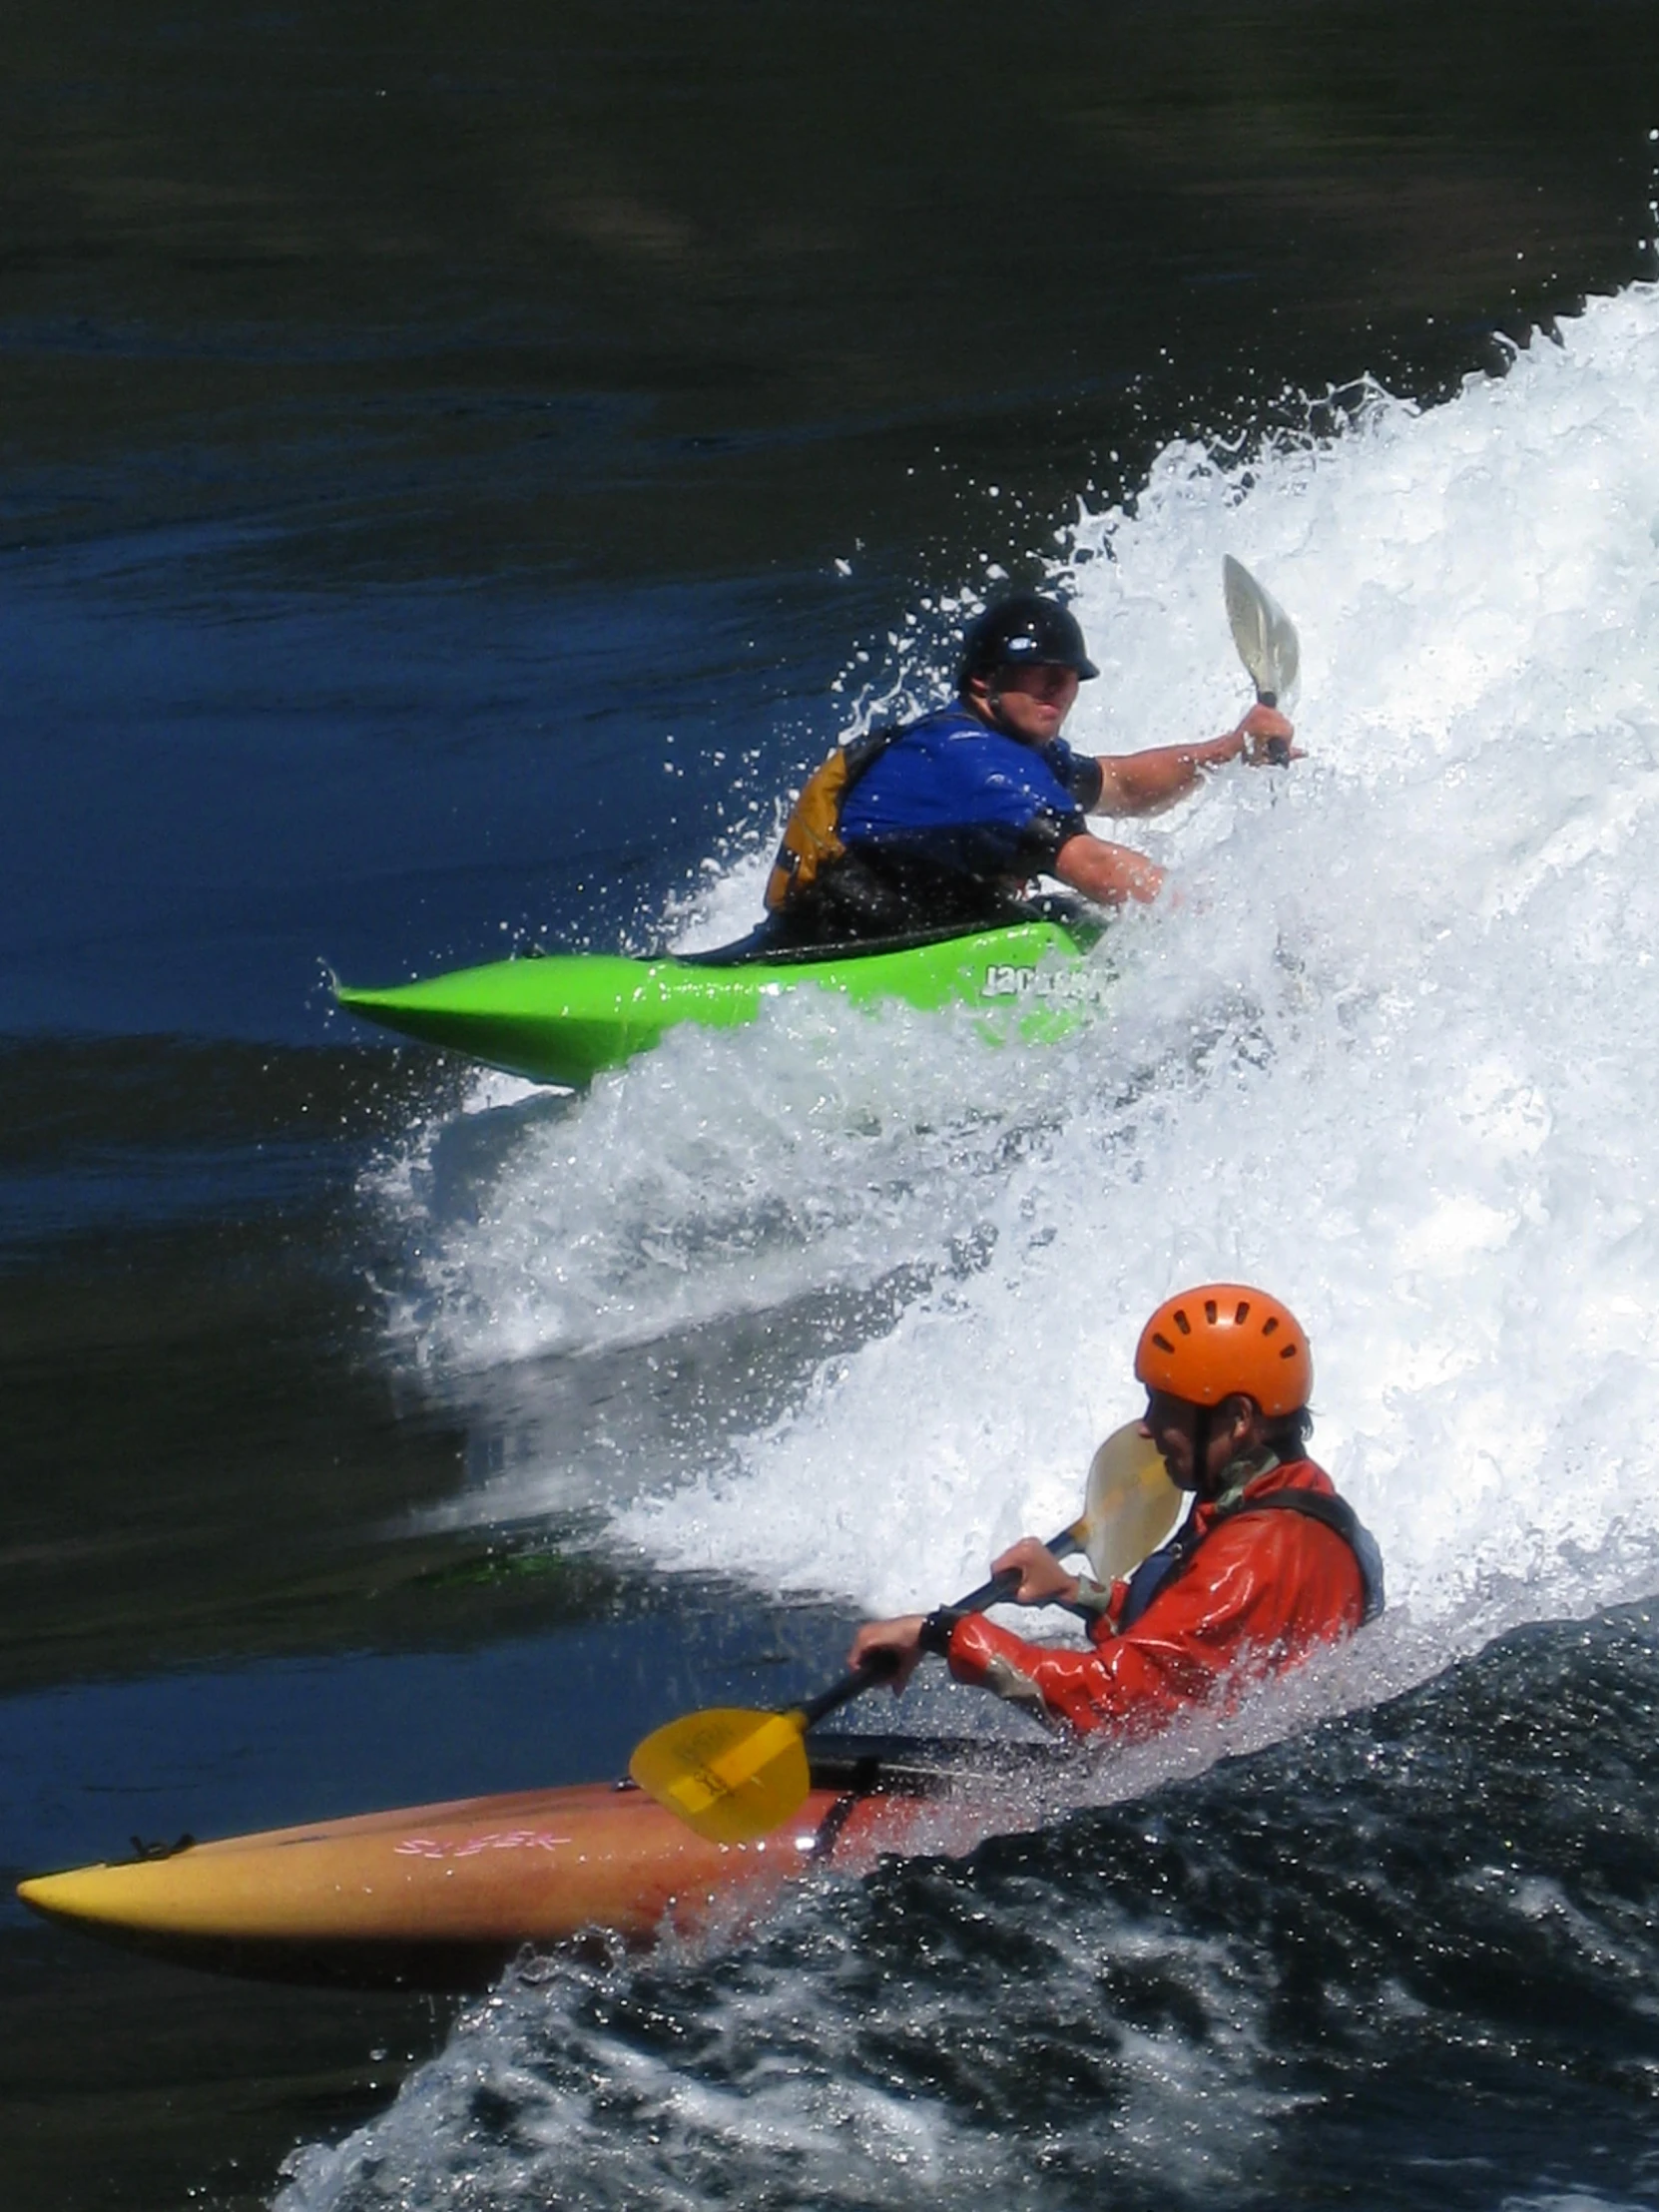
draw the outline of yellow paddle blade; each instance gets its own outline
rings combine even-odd
[[[804,1741],[806,1718],[800,1710],[781,1713],[746,1709],[707,1709],[666,1724],[640,1743],[630,1761],[630,1775],[638,1786],[708,1840],[730,1845],[754,1841],[785,1822],[808,1797],[812,1781]]]
[[[1104,1584],[1127,1574],[1171,1534],[1181,1514],[1185,1496],[1171,1481],[1162,1460],[1136,1420],[1115,1430],[1096,1450],[1088,1475],[1084,1521],[1079,1525],[1083,1546],[1095,1576]]]

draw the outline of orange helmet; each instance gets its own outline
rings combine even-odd
[[[1267,1293],[1245,1285],[1220,1283],[1197,1286],[1164,1302],[1147,1322],[1137,1346],[1134,1373],[1143,1385],[1210,1408],[1237,1391],[1249,1394],[1267,1416],[1278,1418],[1303,1408],[1311,1395],[1313,1372],[1306,1336],[1288,1308]]]

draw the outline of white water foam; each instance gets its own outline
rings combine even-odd
[[[888,1608],[973,1580],[1002,1539],[1067,1517],[1095,1439],[1137,1406],[1128,1369],[1139,1319],[1174,1286],[1217,1274],[1266,1281],[1296,1306],[1316,1345],[1319,1450],[1385,1545],[1393,1597],[1419,1626],[1465,1646],[1509,1625],[1659,1588],[1659,1502],[1647,1472],[1659,1448],[1655,958],[1659,902],[1648,851],[1659,801],[1659,294],[1635,285],[1429,410],[1371,393],[1346,432],[1230,461],[1185,444],[1163,454],[1133,512],[1082,510],[1055,581],[1073,591],[1104,680],[1085,690],[1070,735],[1105,752],[1214,732],[1242,707],[1218,586],[1223,552],[1242,556],[1293,613],[1303,637],[1302,760],[1290,774],[1219,773],[1195,802],[1127,834],[1174,869],[1183,899],[1119,924],[1103,954],[1119,972],[1109,1016],[1060,1047],[987,1051],[966,1018],[855,1012],[816,993],[785,1001],[749,1033],[684,1032],[551,1118],[524,1120],[489,1180],[450,1206],[411,1186],[425,1252],[400,1323],[437,1367],[481,1371],[530,1354],[622,1346],[913,1266],[923,1287],[881,1337],[826,1364],[784,1417],[636,1494],[614,1529],[666,1568],[715,1568]],[[722,922],[754,907],[761,856],[715,886]]]

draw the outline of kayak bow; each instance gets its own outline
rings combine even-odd
[[[787,1884],[825,1866],[858,1875],[884,1854],[918,1850],[961,1855],[991,1833],[1026,1827],[1057,1755],[1047,1746],[963,1744],[866,1737],[815,1750],[811,1792],[784,1831],[749,1845],[713,1844],[631,1785],[584,1785],[387,1812],[183,1847],[173,1853],[33,1879],[18,1886],[21,1901],[47,1919],[178,1963],[261,1978],[344,1986],[483,1987],[521,1950],[607,1936],[642,1946],[664,1932],[753,1923]]]

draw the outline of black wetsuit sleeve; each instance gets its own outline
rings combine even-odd
[[[1087,825],[1081,810],[1062,815],[1044,810],[1036,814],[1020,832],[1018,848],[1019,869],[1024,873],[1043,872],[1052,873],[1059,850],[1074,835],[1087,832]]]
[[[1084,813],[1091,811],[1098,805],[1104,789],[1104,772],[1098,759],[1088,755],[1075,755],[1065,780],[1067,789]]]

